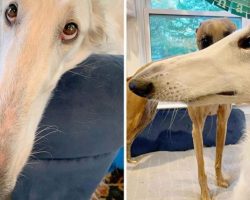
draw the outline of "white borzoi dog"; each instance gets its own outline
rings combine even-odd
[[[1,60],[0,63],[0,199],[5,199],[12,191],[16,183],[17,178],[26,162],[31,152],[33,145],[37,127],[51,94],[62,74],[71,69],[88,57],[92,53],[99,53],[97,52],[107,53],[114,52],[123,53],[123,0],[13,0],[1,0],[0,37]]]
[[[151,63],[142,71],[135,76],[131,82],[134,91],[137,90],[139,94],[150,99],[154,99],[162,101],[181,101],[193,106],[198,105],[224,104],[227,103],[245,103],[250,101],[250,26],[238,31],[205,49],[200,51],[172,58]],[[250,178],[250,142],[249,138],[244,143],[241,167],[240,178],[234,191],[233,200],[250,200],[250,190],[249,186]]]

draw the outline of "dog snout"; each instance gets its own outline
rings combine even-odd
[[[143,97],[149,98],[153,92],[154,90],[154,86],[152,82],[141,80],[137,80],[135,79],[130,81],[129,86],[130,90],[136,94],[137,95]]]

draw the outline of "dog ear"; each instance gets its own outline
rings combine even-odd
[[[236,24],[232,23],[230,24],[230,28],[232,31],[233,32],[237,30],[237,28]]]
[[[93,48],[93,53],[100,53],[123,54],[123,16],[124,0],[90,0],[91,4],[91,25],[87,37],[89,45]],[[112,10],[109,9],[112,8]]]
[[[200,23],[198,28],[196,28],[196,33],[197,33],[202,24],[202,22]]]
[[[224,18],[221,20],[225,21],[226,25],[227,23],[227,28],[230,33],[231,33],[237,30],[237,27],[235,23],[229,19],[228,18]]]
[[[105,29],[105,16],[104,11],[100,4],[99,0],[91,0],[92,5],[91,12],[90,28],[88,32],[88,39],[90,43],[94,46],[97,46],[101,44],[106,38],[107,37]]]

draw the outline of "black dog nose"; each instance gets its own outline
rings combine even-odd
[[[149,97],[152,93],[154,89],[153,83],[151,82],[150,82],[139,80],[138,80],[135,79],[130,81],[129,86],[130,90],[132,91],[139,96],[144,97]]]

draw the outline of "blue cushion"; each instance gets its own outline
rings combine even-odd
[[[170,109],[168,110],[159,110],[155,118],[151,124],[140,134],[134,142],[131,150],[132,156],[138,156],[147,153],[157,151],[183,151],[193,149],[192,130],[192,123],[186,109],[179,109],[178,111],[175,109]],[[237,143],[243,134],[245,129],[245,116],[243,112],[239,109],[233,108],[228,121],[228,127],[226,140],[226,144],[233,144]],[[203,136],[204,146],[208,147],[215,146],[216,126],[216,116],[208,116],[204,127]]]
[[[108,167],[114,158],[116,154],[115,152],[96,156],[85,157],[77,159],[63,160],[51,160],[29,161],[33,164],[28,165],[25,169],[19,180],[14,193],[12,196],[14,200],[82,200],[88,200],[101,180],[105,173]]]
[[[26,166],[19,179],[13,197],[14,200],[45,200],[69,200],[89,199],[92,193],[108,169],[118,150],[123,144],[123,56],[97,55],[93,55],[76,68],[67,73],[61,78],[39,126],[40,130],[45,129],[37,137],[37,142],[34,147],[35,156],[31,157],[31,165]],[[46,129],[44,128],[52,125],[54,128]]]

